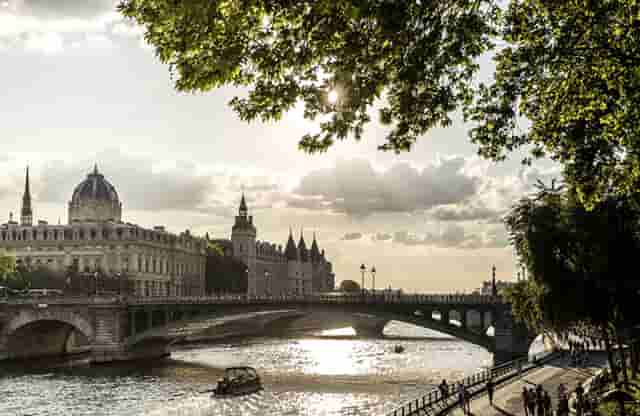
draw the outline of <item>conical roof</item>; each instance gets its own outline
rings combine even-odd
[[[317,244],[315,233],[313,235],[313,239],[310,251],[310,256],[313,263],[318,262],[320,259],[320,253],[319,248]]]
[[[303,235],[301,230],[301,234],[300,239],[298,245],[299,256],[301,261],[306,262],[308,261],[309,257],[309,253],[304,240]]]
[[[291,229],[290,232],[285,251],[285,255],[288,260],[298,260],[298,252],[292,236]]]

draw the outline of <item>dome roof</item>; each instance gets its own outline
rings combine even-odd
[[[96,165],[93,172],[88,175],[86,179],[77,186],[74,191],[71,202],[74,203],[84,200],[95,200],[115,202],[119,202],[119,197],[113,185],[105,179],[103,175],[99,173]]]

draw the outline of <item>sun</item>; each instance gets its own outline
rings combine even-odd
[[[338,93],[336,90],[331,90],[328,94],[327,98],[329,103],[334,104],[337,102],[338,98],[339,98]]]

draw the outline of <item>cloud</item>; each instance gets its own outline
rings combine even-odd
[[[51,55],[59,53],[63,50],[63,38],[58,33],[52,32],[46,33],[30,33],[25,40],[25,48],[30,51],[38,51],[48,55]]]
[[[428,246],[444,248],[473,249],[486,248],[499,248],[506,247],[509,243],[504,227],[497,227],[481,232],[467,233],[462,225],[454,224],[449,224],[444,230],[439,233],[426,233],[422,235],[418,235],[407,231],[398,231],[393,234],[393,243],[411,246]]]
[[[358,232],[355,232],[351,233],[347,233],[340,239],[343,240],[357,240],[362,238],[363,234]]]
[[[372,241],[387,241],[392,239],[393,237],[393,235],[386,233],[376,233],[376,234],[372,236]]]
[[[69,44],[75,48],[83,46],[92,49],[104,49],[112,46],[111,41],[108,37],[116,35],[140,37],[141,30],[130,23],[125,22],[124,18],[116,10],[117,1],[111,0],[6,0],[0,8],[0,43],[5,48],[15,48],[52,55],[62,52]]]
[[[178,162],[174,167],[156,168],[153,160],[149,158],[124,154],[117,150],[107,150],[97,155],[95,159],[99,165],[99,169],[116,188],[125,209],[154,210],[212,210],[220,212],[227,212],[227,208],[222,203],[210,200],[210,196],[216,191],[212,176],[198,174],[195,165],[185,162]],[[46,202],[67,202],[71,197],[74,187],[84,179],[91,169],[93,161],[68,164],[59,160],[46,164],[40,176],[42,180],[34,191],[40,200]]]
[[[387,212],[414,212],[428,209],[439,205],[457,203],[464,201],[471,197],[478,191],[481,181],[479,177],[470,176],[464,172],[465,159],[459,156],[442,160],[421,170],[416,169],[405,163],[399,163],[384,172],[376,172],[367,160],[339,160],[333,168],[315,171],[302,178],[299,185],[294,191],[298,195],[289,201],[290,206],[302,208],[330,210],[363,217],[376,213]]]
[[[460,205],[449,205],[436,207],[429,211],[429,216],[440,221],[472,221],[499,222],[501,217],[505,212],[502,210],[494,210],[482,205],[470,204],[464,204]]]

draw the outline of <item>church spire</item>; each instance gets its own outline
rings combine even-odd
[[[94,166],[93,175],[99,175],[98,166],[97,168],[97,163],[95,163]]]
[[[239,216],[244,217],[246,217],[248,213],[248,211],[245,199],[244,191],[243,190],[242,195],[239,210]]]
[[[33,216],[31,202],[30,186],[29,175],[29,167],[27,166],[26,170],[25,187],[22,204],[21,215],[21,225],[26,226],[32,226],[33,222]]]

